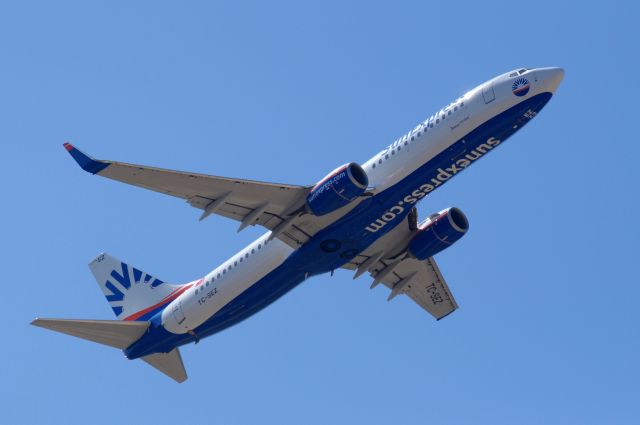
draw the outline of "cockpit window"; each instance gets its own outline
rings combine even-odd
[[[516,77],[518,76],[518,72],[514,72],[510,74],[509,77],[511,78]]]
[[[518,72],[520,75],[526,72],[528,70],[525,68],[523,68],[518,71]]]

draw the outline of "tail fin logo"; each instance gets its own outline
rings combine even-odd
[[[120,270],[115,269],[111,271],[109,279],[104,283],[106,299],[111,303],[120,303],[124,301],[125,295],[128,291],[142,285],[149,285],[150,288],[155,288],[165,283],[164,282],[132,266],[131,271],[126,263],[120,262]],[[111,306],[117,317],[123,312],[123,306]]]

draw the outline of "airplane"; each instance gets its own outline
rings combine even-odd
[[[498,76],[474,88],[435,113],[361,165],[353,162],[338,167],[311,187],[221,177],[94,159],[67,142],[64,147],[82,169],[90,173],[186,200],[190,205],[201,210],[200,221],[213,214],[239,221],[239,231],[249,226],[262,226],[269,231],[206,275],[191,282],[180,284],[169,283],[102,252],[88,265],[118,320],[35,319],[31,324],[121,349],[128,359],[141,359],[179,383],[188,377],[178,348],[221,331],[258,312],[310,277],[343,268],[354,271],[354,279],[368,272],[373,278],[372,289],[381,284],[389,289],[388,301],[403,293],[439,321],[459,307],[433,257],[459,240],[469,229],[468,219],[460,209],[452,207],[441,210],[419,222],[416,204],[501,144],[535,117],[555,93],[564,76],[564,69],[555,67],[521,68]]]

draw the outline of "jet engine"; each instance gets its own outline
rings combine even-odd
[[[368,185],[368,178],[365,172],[361,166],[355,163],[349,163],[338,168],[330,173],[312,188],[307,197],[306,204],[309,211],[316,216],[321,216],[332,212],[348,204],[364,193]]]
[[[467,232],[469,225],[467,218],[461,210],[455,207],[451,207],[431,216],[418,226],[418,232],[410,241],[408,247],[408,252],[414,257],[420,260],[425,260],[442,251],[457,241]]]

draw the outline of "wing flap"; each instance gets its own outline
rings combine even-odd
[[[152,167],[111,161],[107,161],[108,166],[96,174],[101,176],[136,186],[189,200],[197,196],[208,199],[214,200],[223,194],[230,192],[233,196],[229,200],[253,202],[258,190],[264,191],[268,194],[273,206],[280,206],[284,204],[288,204],[291,199],[291,192],[306,191],[305,186],[299,186],[255,181],[222,177],[196,173],[184,172]]]
[[[378,261],[370,268],[371,276],[377,280],[376,276],[380,273],[384,275],[379,281],[391,290],[389,301],[399,294],[405,294],[435,318],[439,320],[456,310],[458,306],[447,285],[434,259],[430,258],[424,262],[411,258],[406,258],[398,262],[396,259],[387,259]],[[385,273],[388,267],[393,267],[392,271]]]
[[[391,289],[402,280],[402,278],[411,274],[416,273],[411,282],[407,284],[403,291],[408,296],[417,304],[439,320],[445,317],[457,309],[458,306],[447,285],[434,259],[435,258],[431,258],[425,261],[421,261],[414,259],[407,259],[401,262],[394,270],[391,277],[384,283]]]

